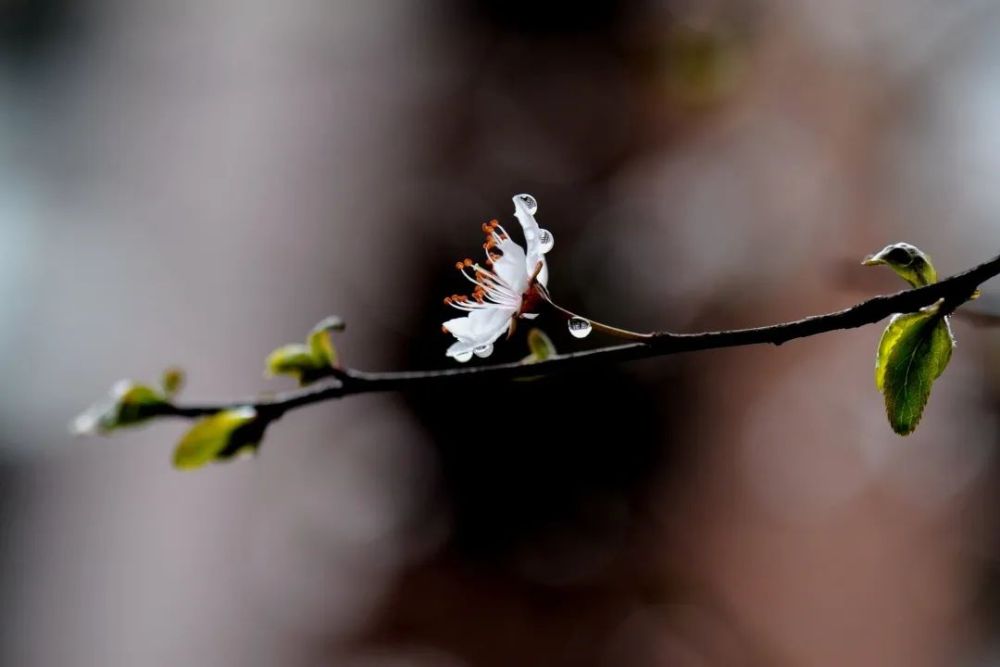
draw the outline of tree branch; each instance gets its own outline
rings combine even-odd
[[[833,331],[851,329],[875,323],[895,313],[913,312],[944,299],[944,312],[950,312],[969,299],[980,284],[1000,274],[1000,255],[971,269],[928,286],[875,297],[843,310],[784,323],[752,328],[694,333],[653,332],[643,341],[559,355],[536,363],[509,363],[486,366],[466,366],[437,370],[393,372],[369,372],[351,369],[331,369],[332,378],[313,386],[277,394],[269,398],[212,404],[167,405],[157,410],[157,415],[195,418],[238,407],[251,406],[263,417],[274,419],[293,409],[316,403],[362,393],[420,389],[432,386],[492,381],[541,376],[603,364],[702,350],[762,344],[780,345],[788,341]]]

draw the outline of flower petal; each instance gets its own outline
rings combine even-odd
[[[505,332],[512,318],[516,312],[516,309],[504,307],[491,307],[472,311],[468,317],[471,328],[471,338],[481,344],[496,340],[495,331]]]
[[[514,214],[522,228],[526,244],[526,255],[525,264],[527,275],[532,276],[538,263],[542,262],[542,268],[538,275],[538,282],[547,287],[548,275],[547,266],[541,248],[541,239],[540,228],[522,195],[516,195],[513,199],[515,209]],[[535,198],[530,198],[533,202]]]
[[[492,264],[492,269],[501,279],[509,285],[514,293],[520,295],[527,291],[530,274],[525,272],[526,258],[524,250],[516,243],[508,238],[497,244],[497,248],[504,254]]]
[[[446,356],[455,357],[473,351],[478,347],[493,343],[501,336],[507,332],[510,321],[516,313],[514,309],[499,307],[491,307],[472,311],[467,317],[450,320],[443,325],[459,339],[447,349]]]
[[[467,315],[451,319],[443,323],[443,327],[455,336],[459,340],[471,340],[472,334],[470,319]]]
[[[543,286],[547,286],[549,273],[546,261],[543,256],[542,261],[542,267],[538,274],[537,278],[537,282]]]

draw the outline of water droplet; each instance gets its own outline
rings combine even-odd
[[[487,344],[475,348],[474,351],[475,356],[482,358],[489,357],[492,353],[494,349],[493,344]]]
[[[473,355],[473,351],[465,351],[460,353],[455,354],[454,357],[458,362],[463,363],[467,362],[471,359]]]
[[[539,233],[539,244],[541,253],[545,254],[552,250],[554,243],[554,238],[551,232],[545,229],[541,229]]]
[[[532,195],[528,194],[521,194],[516,196],[525,206],[529,214],[534,215],[537,211],[538,205],[536,199]]]
[[[568,329],[570,334],[575,337],[581,339],[586,337],[592,332],[592,325],[588,320],[578,317],[572,317],[568,322]]]

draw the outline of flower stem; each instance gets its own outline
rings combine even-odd
[[[554,310],[564,317],[567,321],[574,318],[584,320],[590,323],[592,329],[612,336],[627,340],[636,341],[649,341],[655,336],[651,333],[641,333],[605,324],[577,314],[559,305],[552,300],[546,288],[535,282],[535,289],[538,295]]]

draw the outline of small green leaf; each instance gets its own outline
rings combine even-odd
[[[535,363],[549,359],[557,354],[555,347],[550,338],[540,329],[536,328],[532,328],[528,333],[527,339],[530,355],[523,360],[523,363]]]
[[[262,428],[253,428],[258,413],[251,407],[247,407],[225,410],[197,421],[183,437],[175,449],[173,460],[174,466],[180,469],[192,469],[200,467],[214,460],[231,456],[245,448],[256,446],[262,434]]]
[[[332,341],[332,332],[339,332],[344,330],[346,326],[342,319],[336,316],[330,316],[318,323],[309,333],[308,342],[312,355],[319,365],[330,367],[337,367],[339,363],[337,352]]]
[[[948,320],[939,314],[937,305],[919,312],[895,317],[884,332],[879,348],[876,369],[876,384],[884,394],[887,415],[894,431],[902,436],[914,431],[920,420],[934,381],[944,370],[950,360],[954,344]]]
[[[148,386],[130,383],[120,391],[118,400],[119,406],[118,425],[128,425],[139,422],[149,417],[148,408],[152,406],[158,406],[166,403],[163,395]]]
[[[900,242],[901,243],[890,244],[877,253],[868,256],[861,263],[866,266],[887,265],[914,288],[936,283],[938,279],[936,271],[929,256],[919,249],[911,244]]]
[[[164,370],[161,379],[161,383],[164,393],[168,397],[173,397],[182,389],[185,382],[185,374],[184,370],[176,366],[171,366]]]
[[[286,375],[294,377],[300,381],[320,366],[309,347],[303,344],[287,344],[276,349],[266,358],[266,374],[270,376],[277,375]]]
[[[159,408],[169,404],[164,396],[152,388],[123,379],[114,385],[106,399],[92,406],[75,418],[71,425],[71,431],[79,435],[98,433],[107,434],[116,429],[140,424],[157,415]]]
[[[536,328],[531,328],[528,333],[527,340],[530,354],[522,358],[520,363],[528,365],[533,364],[549,359],[557,354],[555,347],[550,338],[540,329]],[[516,379],[517,381],[524,382],[536,381],[544,376],[527,376]]]
[[[930,316],[925,313],[918,312],[906,314],[897,314],[892,317],[880,340],[875,365],[875,385],[880,392],[884,392],[884,382],[889,356],[893,348],[898,342],[900,337],[907,328],[917,322],[925,320]]]

